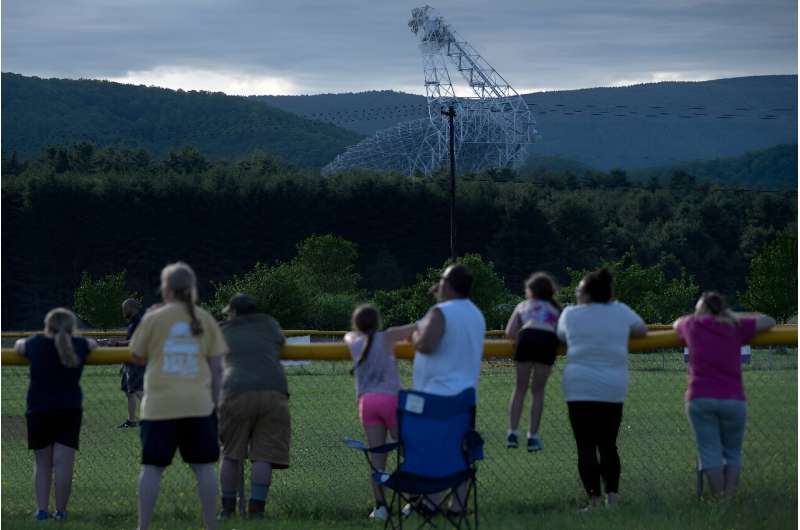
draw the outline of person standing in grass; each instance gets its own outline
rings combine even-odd
[[[389,328],[381,332],[381,317],[377,308],[369,303],[357,307],[352,316],[353,331],[347,333],[344,339],[351,353],[354,363],[351,373],[355,375],[355,385],[359,408],[359,416],[370,448],[386,444],[386,436],[388,432],[394,440],[398,440],[397,422],[398,393],[401,387],[393,349],[397,342],[409,339],[416,328],[415,324]],[[371,480],[375,501],[375,507],[369,517],[373,519],[385,520],[389,517],[383,488]],[[369,454],[373,468],[381,471],[385,469],[387,454]]]
[[[543,410],[545,387],[555,361],[559,340],[556,334],[556,329],[561,307],[555,299],[556,285],[552,277],[544,272],[535,272],[526,282],[525,290],[526,300],[516,306],[507,324],[505,332],[507,338],[515,343],[514,356],[515,363],[516,383],[509,406],[509,425],[506,441],[506,448],[516,448],[518,444],[518,427],[523,405],[529,382],[532,388],[532,398],[529,429],[527,435],[527,451],[541,451],[543,447],[539,434],[539,427]]]
[[[581,280],[576,291],[577,305],[566,307],[561,314],[557,328],[558,337],[567,344],[566,362],[563,374],[563,389],[567,403],[569,419],[577,446],[579,475],[590,500],[589,509],[602,505],[601,478],[604,482],[608,505],[615,504],[619,501],[619,482],[621,466],[616,444],[628,385],[628,342],[630,337],[643,337],[648,331],[643,319],[624,303],[612,300],[612,275],[604,268],[588,274]]]
[[[75,455],[79,445],[79,437],[82,418],[82,391],[79,383],[87,356],[97,345],[95,340],[74,336],[78,321],[72,312],[63,308],[57,308],[48,312],[44,320],[44,333],[15,342],[15,351],[28,360],[30,379],[26,400],[26,417],[28,448],[34,451],[34,484],[37,509],[34,516],[38,520],[46,520],[50,517],[49,510],[50,491],[53,477],[55,478],[55,512],[54,519],[62,521],[67,518],[67,505],[71,492]]]
[[[139,530],[147,530],[150,525],[164,469],[170,464],[178,448],[184,461],[190,465],[196,477],[206,528],[216,529],[216,478],[214,465],[219,457],[217,421],[214,409],[218,401],[222,371],[222,356],[229,349],[213,316],[195,304],[197,294],[195,273],[186,263],[178,262],[166,266],[161,273],[161,294],[165,304],[146,313],[131,340],[131,352],[135,361],[146,366],[144,381],[144,395],[141,407],[140,435],[142,443],[142,469],[138,484]]]
[[[132,428],[137,426],[136,413],[137,402],[142,400],[143,388],[144,367],[134,363],[124,363],[121,370],[121,389],[127,397],[127,419],[117,427],[124,429]],[[129,298],[122,302],[122,315],[128,322],[126,337],[125,341],[112,341],[108,345],[119,346],[128,346],[131,338],[139,324],[143,315],[142,305],[137,299]]]
[[[230,349],[223,361],[224,368],[219,416],[223,458],[220,468],[222,508],[217,518],[224,519],[235,514],[237,489],[240,483],[244,460],[249,456],[252,463],[251,482],[251,494],[248,505],[249,518],[263,518],[273,470],[288,468],[291,433],[288,382],[279,358],[285,339],[278,323],[269,315],[256,312],[256,300],[247,294],[239,293],[232,297],[224,311],[229,319],[222,323],[222,333]]]
[[[688,345],[688,387],[685,395],[687,416],[695,435],[700,467],[708,479],[712,493],[716,496],[733,493],[737,487],[741,466],[741,453],[746,421],[747,408],[741,373],[741,347],[750,342],[757,332],[767,330],[775,325],[775,320],[767,315],[737,316],[729,310],[724,298],[716,292],[706,292],[698,299],[694,314],[681,317],[672,324],[677,334]]]

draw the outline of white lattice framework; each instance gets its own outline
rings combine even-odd
[[[456,112],[456,121],[454,125],[457,166],[460,172],[476,173],[491,168],[513,167],[523,161],[536,133],[533,115],[526,102],[502,76],[466,41],[460,37],[436,10],[429,6],[414,9],[408,26],[419,40],[419,48],[423,56],[424,78],[429,118],[407,122],[382,131],[350,148],[322,170],[326,175],[356,168],[397,171],[411,175],[418,174],[429,175],[444,165],[448,159],[448,120],[441,112],[452,106]],[[466,97],[457,96],[448,68],[448,63],[457,70],[473,93]]]

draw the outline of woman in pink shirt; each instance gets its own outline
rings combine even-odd
[[[701,469],[708,478],[713,496],[734,492],[738,481],[741,464],[741,451],[746,419],[746,403],[742,380],[740,350],[742,346],[750,342],[757,332],[769,329],[775,325],[775,320],[765,315],[755,314],[751,316],[736,315],[728,309],[724,298],[716,292],[705,292],[698,300],[694,314],[679,318],[673,325],[678,335],[688,345],[688,387],[685,395],[687,415],[695,435]]]

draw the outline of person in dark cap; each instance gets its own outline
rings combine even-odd
[[[252,463],[251,478],[251,492],[248,509],[251,519],[264,517],[267,496],[272,480],[272,470],[289,467],[290,423],[287,379],[279,358],[285,338],[277,322],[269,315],[257,312],[257,301],[248,294],[238,293],[233,296],[224,310],[228,320],[222,324],[222,331],[230,350],[223,359],[223,380],[219,411],[219,424],[223,458],[220,468],[220,478],[222,494],[222,510],[218,517],[222,519],[232,516],[236,511],[236,496],[242,470],[242,463],[248,456]]]
[[[124,363],[121,369],[121,390],[126,394],[128,418],[117,427],[125,429],[137,427],[136,413],[137,401],[141,401],[143,394],[143,383],[145,368],[133,363]],[[128,323],[125,341],[110,341],[106,344],[113,346],[128,346],[130,340],[144,315],[142,304],[137,299],[129,298],[123,301],[121,308],[123,316]]]

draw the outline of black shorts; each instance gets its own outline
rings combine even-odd
[[[82,409],[57,409],[49,411],[26,413],[28,449],[35,450],[43,449],[55,443],[70,447],[76,450],[79,448],[79,437],[82,418]]]
[[[142,443],[142,464],[163,467],[170,465],[174,456],[176,449],[180,450],[183,461],[190,464],[197,464],[216,463],[219,457],[218,432],[216,412],[208,416],[163,420],[140,420],[140,436]]]
[[[143,392],[143,383],[145,367],[130,363],[125,363],[121,371],[121,390],[128,394],[133,394],[139,392]]]
[[[521,330],[517,339],[516,346],[514,353],[514,360],[518,362],[532,362],[547,365],[553,365],[555,361],[557,349],[559,345],[559,341],[557,335],[550,331],[526,328]]]

